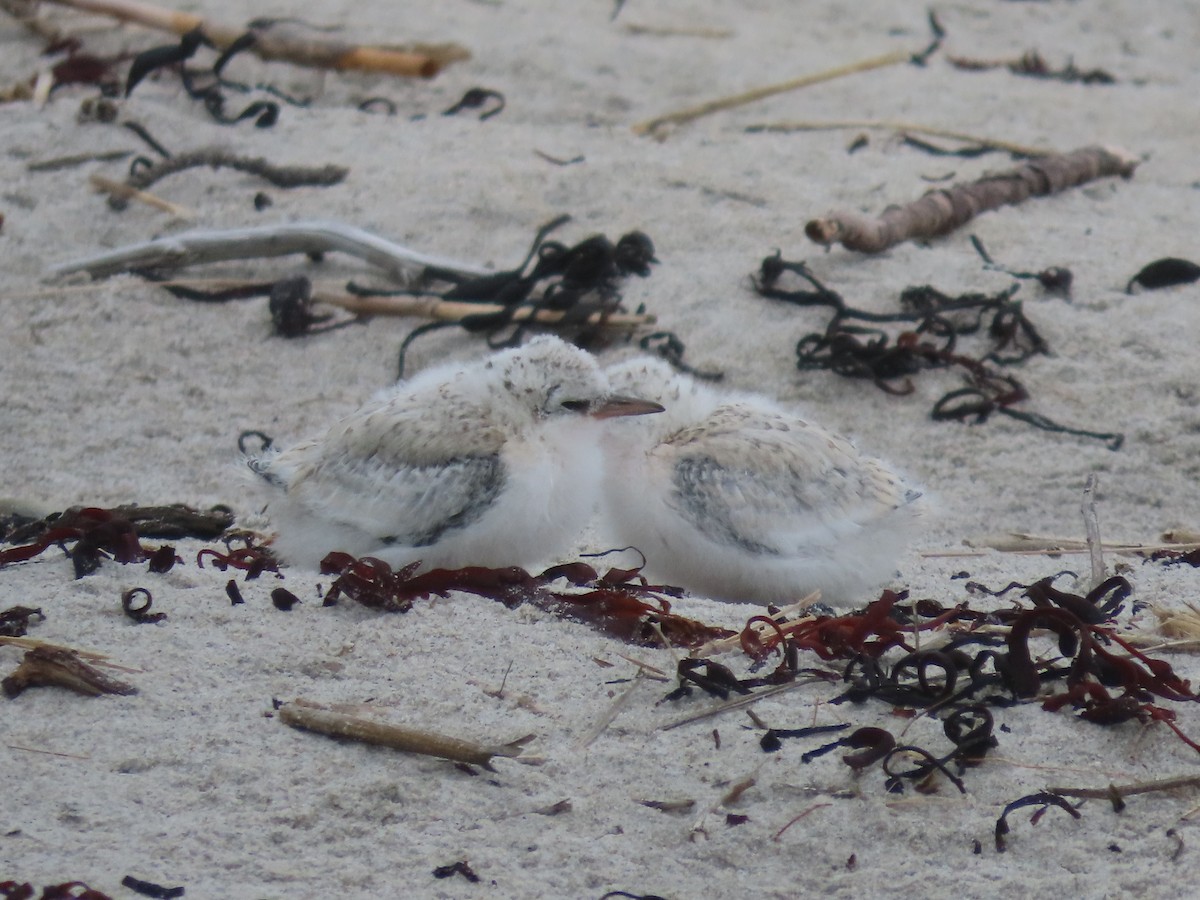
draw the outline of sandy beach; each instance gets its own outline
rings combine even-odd
[[[879,66],[640,135],[634,125],[728,95],[930,44],[926,5],[914,3],[625,3],[474,0],[399,6],[370,1],[262,8],[255,14],[304,18],[359,43],[456,42],[471,52],[429,80],[308,68],[238,54],[224,74],[312,101],[281,106],[274,126],[220,125],[168,69],[150,74],[104,123],[80,113],[99,96],[95,84],[61,85],[44,101],[0,102],[0,386],[0,493],[5,509],[43,515],[71,507],[170,504],[233,509],[240,526],[270,533],[270,520],[239,459],[238,434],[257,429],[286,444],[308,437],[396,379],[399,345],[422,319],[377,317],[292,340],[275,335],[266,297],[215,304],[183,300],[135,275],[49,277],[54,267],[115,248],[188,232],[321,220],[353,225],[415,250],[501,271],[519,265],[540,225],[568,213],[553,238],[567,243],[641,230],[653,240],[658,263],[620,284],[624,309],[650,312],[658,322],[597,351],[604,364],[631,356],[652,329],[675,334],[691,367],[722,372],[729,387],[768,394],[891,463],[926,492],[932,511],[888,586],[917,598],[990,610],[1019,600],[967,594],[968,580],[998,589],[1071,570],[1087,578],[1087,554],[1022,555],[963,544],[1010,532],[1083,540],[1083,485],[1097,476],[1096,512],[1105,542],[1157,545],[1166,531],[1200,530],[1200,286],[1125,291],[1132,276],[1157,258],[1195,258],[1200,178],[1192,105],[1200,87],[1200,22],[1189,4],[959,2],[934,5],[946,38],[926,63]],[[719,702],[701,692],[668,702],[680,651],[632,646],[552,612],[456,593],[389,615],[348,602],[322,607],[331,577],[289,569],[252,580],[196,562],[205,540],[172,540],[181,562],[164,575],[109,560],[82,579],[59,549],[0,569],[0,605],[42,609],[29,638],[106,655],[136,695],[91,697],[38,687],[1,702],[0,878],[41,886],[79,880],[114,898],[133,898],[126,875],[207,897],[601,897],[612,891],[667,897],[1179,897],[1190,891],[1198,846],[1196,786],[1130,796],[1122,813],[1100,798],[1029,821],[1033,809],[1012,812],[1006,852],[995,849],[994,826],[1007,803],[1052,787],[1096,788],[1198,774],[1198,754],[1162,724],[1101,726],[1032,701],[995,710],[997,747],[962,776],[965,793],[939,775],[931,792],[888,793],[878,764],[855,774],[836,751],[803,764],[800,757],[829,738],[790,739],[764,753],[761,728],[742,709],[664,729]],[[1049,349],[1007,369],[1030,395],[1013,407],[1077,430],[1124,435],[1123,443],[1043,430],[997,411],[983,422],[931,419],[938,398],[965,385],[961,366],[921,371],[903,396],[827,371],[797,369],[796,342],[827,327],[830,310],[759,297],[752,278],[776,250],[864,311],[893,312],[905,287],[992,295],[1011,287]],[[804,223],[835,208],[875,214],[927,191],[1019,165],[1007,153],[937,157],[868,122],[939,128],[1049,151],[1115,146],[1139,160],[1135,171],[986,213],[951,234],[869,255],[809,242]],[[88,177],[126,178],[129,157],[46,169],[38,164],[74,155],[150,151],[126,123],[138,123],[174,154],[207,148],[290,166],[345,166],[346,178],[330,186],[275,187],[247,172],[198,166],[149,188],[187,216],[135,202],[114,211]],[[300,699],[374,719],[497,745],[532,734],[521,760],[495,758],[493,771],[286,728],[273,703]],[[829,705],[843,685],[810,682],[753,704],[753,715],[777,730],[843,723],[880,728],[941,753],[949,746],[937,717],[899,718],[887,702]],[[1118,627],[1154,638],[1160,609],[1200,602],[1200,571],[1109,551],[1104,563],[1133,586]],[[263,282],[303,274],[323,284],[386,281],[364,261],[332,252],[319,261],[300,255],[193,266],[186,276]],[[44,3],[36,14],[102,58],[175,43],[173,36]],[[0,89],[25,84],[62,58],[11,14],[0,12]],[[406,370],[486,355],[485,339],[453,327],[415,340]],[[1088,83],[955,66],[950,60],[1012,61],[1035,49],[1052,69],[1105,70],[1114,83]],[[758,608],[684,596],[673,610],[710,624],[738,630]],[[146,587],[166,620],[137,626],[121,611],[122,592]],[[499,115],[441,114],[475,86],[504,95]],[[1069,297],[1013,275],[1058,266],[1074,275]],[[227,0],[202,0],[187,11],[238,26],[246,9]],[[1196,706],[1159,700],[1191,739],[1200,740]],[[1159,653],[1184,679],[1200,677],[1195,651]],[[985,333],[960,337],[957,352],[981,359],[991,348]],[[0,676],[15,670],[26,649],[0,644]],[[847,121],[855,126],[763,131],[756,126]],[[718,660],[745,677],[752,661],[735,650]],[[274,95],[226,93],[229,112]],[[288,613],[271,603],[279,586],[302,601]],[[464,860],[479,881],[433,871]],[[235,575],[245,604],[231,605],[225,586]],[[975,234],[997,265],[987,267],[968,237]],[[577,551],[606,550],[585,534]],[[1070,575],[1055,585],[1084,593]]]

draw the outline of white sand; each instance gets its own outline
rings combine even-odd
[[[459,40],[475,54],[428,83],[314,72],[238,57],[229,74],[320,96],[309,109],[285,108],[276,128],[220,127],[167,76],[143,84],[121,108],[176,151],[214,145],[283,163],[349,166],[341,186],[280,191],[239,173],[195,170],[162,181],[155,192],[196,212],[189,224],[138,204],[116,214],[86,184],[91,171],[122,178],[122,162],[31,174],[26,163],[77,152],[144,148],[122,127],[75,123],[86,88],[63,88],[43,110],[26,103],[0,104],[0,302],[0,494],[46,510],[81,504],[184,502],[258,511],[236,467],[235,436],[256,427],[286,442],[304,436],[393,379],[397,347],[415,320],[381,320],[298,341],[272,337],[265,299],[214,306],[181,301],[132,277],[48,289],[41,279],[55,263],[192,227],[230,227],[317,218],[345,221],[423,250],[505,268],[519,261],[538,224],[569,211],[564,241],[640,228],[653,238],[662,264],[624,290],[685,340],[693,365],[724,369],[731,385],[774,393],[892,462],[936,497],[939,511],[894,583],[947,604],[965,599],[958,571],[995,586],[1086,566],[1083,557],[922,557],[983,533],[1017,530],[1081,537],[1080,492],[1089,472],[1100,477],[1099,511],[1105,538],[1153,541],[1163,529],[1200,523],[1200,393],[1196,356],[1200,287],[1124,295],[1126,280],[1155,257],[1197,255],[1195,107],[1199,26],[1189,4],[952,3],[938,7],[953,54],[1008,59],[1036,46],[1052,65],[1108,68],[1120,84],[1088,86],[953,70],[945,58],[853,76],[697,121],[660,143],[633,135],[631,124],[714,97],[927,42],[924,3],[629,3],[613,24],[610,3],[449,2],[406,7],[370,0],[305,13],[366,40]],[[82,881],[119,898],[124,874],[187,888],[189,897],[599,896],[612,889],[674,897],[917,896],[1182,896],[1194,882],[1196,792],[1133,797],[1123,815],[1091,800],[1077,822],[1052,808],[1035,828],[1017,812],[1007,854],[994,851],[991,828],[1005,803],[1049,785],[1095,786],[1196,772],[1197,755],[1162,727],[1100,727],[1029,705],[996,713],[1007,727],[993,761],[965,775],[968,794],[888,796],[877,766],[856,779],[835,754],[801,765],[817,738],[765,755],[740,711],[666,732],[658,727],[710,701],[657,704],[670,685],[641,682],[617,719],[587,747],[581,747],[636,670],[620,653],[671,669],[670,652],[632,649],[580,625],[466,596],[422,604],[401,618],[316,601],[317,577],[289,571],[283,584],[306,601],[289,615],[270,606],[271,577],[241,585],[248,604],[230,608],[223,573],[193,564],[199,541],[178,544],[186,563],[164,577],[113,564],[78,582],[59,552],[0,571],[1,605],[41,606],[48,618],[31,636],[103,652],[136,672],[137,697],[90,699],[42,688],[1,704],[0,880]],[[959,377],[927,372],[905,398],[823,372],[797,373],[793,345],[828,315],[757,298],[747,277],[774,248],[802,260],[855,306],[890,310],[903,286],[930,283],[947,292],[1002,290],[1012,279],[983,269],[967,233],[1014,270],[1069,266],[1076,282],[1070,303],[1024,283],[1026,310],[1055,351],[1014,371],[1033,394],[1024,407],[1076,426],[1127,434],[1122,451],[997,417],[982,426],[932,422],[927,410]],[[750,136],[751,123],[849,117],[902,119],[1062,150],[1102,142],[1146,157],[1132,181],[1109,180],[990,214],[930,246],[906,244],[873,258],[806,243],[803,222],[835,205],[872,211],[919,196],[927,177],[971,178],[1008,160],[931,158],[877,132],[863,151],[846,153],[853,131]],[[495,773],[470,777],[447,763],[295,732],[271,717],[271,699],[300,697],[376,711],[383,719],[496,742],[531,733],[538,767],[498,759]],[[884,704],[825,708],[835,688],[808,685],[755,708],[777,728],[843,721],[901,729]],[[1199,597],[1200,574],[1129,561],[1137,600],[1176,606]],[[363,278],[361,264],[334,256],[318,267],[299,258],[215,267],[213,274],[263,279],[296,272]],[[0,16],[0,81],[8,85],[36,71],[40,43]],[[509,107],[492,121],[437,115],[475,84],[505,92]],[[417,342],[410,365],[483,353],[481,340],[448,330]],[[122,589],[147,586],[167,622],[134,627],[119,610]],[[89,49],[144,48],[166,40],[132,28],[89,33]],[[735,627],[750,611],[694,598],[681,611]],[[632,35],[633,24],[730,29],[728,38]],[[904,738],[937,750],[947,745],[937,722],[918,720]],[[484,884],[432,878],[433,868],[466,858]],[[394,100],[398,116],[364,115],[355,105],[376,94]],[[758,779],[734,805],[707,813],[739,778]],[[651,810],[637,800],[695,800],[686,814]],[[210,0],[201,11],[234,22],[246,7]],[[1180,725],[1200,737],[1200,715],[1183,708]],[[3,647],[0,672],[11,672],[22,653]],[[278,3],[255,14],[297,15],[299,6]],[[1183,674],[1200,675],[1192,657],[1171,658]],[[587,161],[555,167],[533,151]],[[250,201],[262,189],[275,204],[258,213]],[[84,20],[48,8],[65,26]],[[775,840],[792,817],[819,806]],[[537,813],[563,799],[569,812]]]

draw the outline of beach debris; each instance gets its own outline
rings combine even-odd
[[[1069,299],[1074,275],[1069,268],[1055,266],[1049,267],[1038,272],[1025,272],[1017,271],[1001,266],[994,261],[979,238],[973,234],[968,237],[972,245],[985,264],[986,269],[1000,272],[1021,280],[1036,280],[1046,291]]]
[[[954,230],[983,212],[1007,205],[1015,205],[1031,197],[1050,195],[1102,177],[1117,176],[1131,178],[1138,164],[1137,158],[1121,150],[1090,145],[1067,153],[1043,156],[1026,162],[1019,167],[985,176],[975,181],[931,190],[921,198],[905,205],[888,207],[878,218],[870,218],[852,210],[835,211],[805,224],[805,234],[814,242],[828,247],[837,244],[861,253],[879,253],[901,242],[937,237]]]
[[[945,34],[935,14],[930,11],[928,18],[933,37],[931,43],[920,52],[896,51],[810,74],[713,100],[682,110],[666,114],[633,125],[634,133],[664,139],[669,126],[678,126],[712,114],[756,102],[760,100],[850,75],[907,63],[923,66],[940,46]]]
[[[207,540],[219,537],[234,525],[234,514],[228,506],[215,506],[207,510],[200,510],[184,504],[142,506],[134,504],[125,504],[106,509],[91,507],[72,507],[62,512],[57,512],[38,520],[13,525],[0,534],[0,539],[14,544],[32,541],[57,528],[70,527],[80,522],[103,521],[110,519],[123,519],[133,524],[141,537],[168,539],[198,538]]]
[[[630,231],[614,242],[601,234],[593,235],[570,247],[547,237],[571,218],[563,214],[540,227],[523,261],[514,269],[474,276],[455,271],[427,270],[427,278],[451,285],[440,293],[422,289],[421,293],[432,293],[442,300],[499,307],[499,311],[470,313],[455,321],[436,321],[417,327],[404,339],[399,352],[399,376],[404,377],[406,350],[417,337],[456,324],[471,333],[483,333],[491,350],[519,346],[540,312],[553,311],[561,314],[554,324],[557,330],[572,329],[576,343],[585,344],[595,338],[598,327],[623,311],[618,283],[629,274],[647,278],[656,259],[653,241],[641,231]],[[363,297],[394,292],[369,290],[352,285],[348,289]]]
[[[225,590],[232,606],[241,605],[245,603],[244,599],[237,584],[236,579],[230,579],[226,585]]]
[[[966,144],[968,148],[986,151],[994,150],[1008,153],[1014,158],[1026,158],[1046,156],[1051,152],[1044,147],[1037,147],[936,126],[897,120],[875,119],[840,119],[836,120],[802,120],[753,124],[745,128],[746,133],[783,133],[836,130],[885,131],[893,132],[902,137],[921,135],[944,138]],[[851,151],[863,146],[857,140]]]
[[[279,579],[283,577],[278,568],[279,562],[269,547],[257,543],[254,535],[246,532],[240,532],[229,536],[226,542],[226,552],[223,553],[213,548],[204,548],[197,552],[196,565],[200,568],[204,568],[204,563],[207,558],[214,567],[222,572],[232,568],[245,572],[244,578],[247,582],[258,578],[265,572],[274,572]],[[239,542],[242,546],[234,547],[234,542]]]
[[[158,900],[174,900],[185,895],[185,890],[184,886],[166,887],[127,875],[122,880],[121,885],[128,888],[138,894]]]
[[[1099,432],[1065,426],[1040,414],[1014,408],[1014,404],[1030,398],[1027,389],[1013,376],[995,368],[1018,364],[1036,355],[1049,353],[1049,347],[1014,297],[1019,284],[992,295],[972,293],[951,297],[930,286],[914,286],[901,291],[899,312],[875,313],[849,307],[841,296],[818,280],[805,263],[785,261],[778,253],[764,259],[753,283],[758,295],[803,306],[827,306],[835,310],[825,331],[806,334],[797,344],[797,367],[801,370],[828,370],[844,377],[869,379],[884,392],[905,396],[914,390],[911,379],[922,370],[955,367],[963,372],[968,386],[950,391],[934,404],[930,416],[936,420],[972,420],[979,425],[996,412],[1048,431],[1101,440],[1115,451],[1124,443],[1121,433]],[[980,358],[957,353],[957,339],[984,331],[992,341],[992,348]],[[894,339],[880,326],[890,323],[912,323],[912,327],[899,333]],[[811,287],[792,289],[781,286],[788,272]]]
[[[1056,793],[1038,792],[1017,799],[1006,805],[996,823],[994,836],[996,852],[1006,852],[1007,848],[1006,836],[1011,832],[1007,820],[1010,814],[1018,809],[1030,806],[1039,806],[1040,808],[1031,819],[1031,824],[1036,824],[1048,808],[1055,807],[1062,809],[1077,821],[1081,816],[1077,809]]]
[[[0,636],[9,637],[23,637],[27,632],[35,616],[39,621],[45,621],[45,616],[41,609],[15,605],[0,611]]]
[[[1126,807],[1125,798],[1147,793],[1171,791],[1187,788],[1200,788],[1200,776],[1188,775],[1120,785],[1109,783],[1106,787],[1099,788],[1048,787],[1047,792],[1061,796],[1079,799],[1108,799],[1112,804],[1114,812],[1121,813]]]
[[[1117,79],[1104,69],[1079,69],[1071,59],[1060,69],[1052,69],[1037,49],[1031,49],[1015,59],[1007,60],[985,60],[946,54],[947,61],[955,68],[966,71],[986,71],[1003,68],[1016,75],[1090,85],[1097,84],[1107,85],[1116,83]]]
[[[120,248],[60,265],[51,270],[52,277],[84,272],[96,280],[135,270],[156,269],[177,269],[199,264],[300,254],[316,257],[335,251],[349,254],[378,267],[401,283],[421,277],[429,270],[460,273],[464,277],[490,274],[486,268],[419,252],[388,241],[364,230],[336,222],[304,221],[267,226],[222,230],[197,230]]]
[[[111,896],[93,888],[83,881],[73,881],[44,886],[38,895],[32,884],[27,882],[21,883],[9,880],[0,883],[0,897],[4,900],[36,900],[63,900],[114,900]]]
[[[167,618],[167,614],[162,612],[151,613],[150,611],[153,601],[150,591],[140,586],[124,591],[121,597],[122,609],[126,616],[136,624],[150,624],[162,621]],[[138,603],[138,598],[143,598],[142,602]]]
[[[109,178],[98,173],[91,173],[88,177],[89,182],[96,190],[107,194],[110,207],[123,210],[131,200],[136,201],[169,214],[179,219],[186,220],[194,218],[194,212],[188,208],[171,202],[154,194],[134,188],[125,183]]]
[[[47,645],[38,645],[27,651],[18,667],[0,683],[3,693],[11,699],[16,697],[29,687],[40,686],[54,686],[66,688],[88,696],[98,696],[102,694],[133,695],[137,693],[136,687],[110,677],[81,658],[80,654],[72,649]]]
[[[442,116],[454,116],[465,110],[472,109],[480,109],[489,103],[489,101],[494,101],[492,108],[481,111],[478,117],[479,121],[485,121],[500,114],[505,109],[506,101],[504,95],[498,91],[480,87],[474,87],[467,90],[457,102],[442,112]]]
[[[213,537],[232,524],[232,514],[227,508],[219,507],[205,513],[182,506],[160,507],[139,507],[130,505],[108,509],[92,507],[75,507],[34,522],[16,526],[3,536],[5,541],[20,545],[0,551],[0,567],[34,558],[52,546],[61,546],[72,559],[77,579],[98,571],[103,558],[111,558],[123,564],[137,563],[149,560],[150,572],[168,572],[177,559],[174,548],[166,545],[150,550],[139,541],[142,536]],[[72,542],[73,546],[67,551],[66,544]]]
[[[1160,259],[1146,265],[1130,280],[1126,287],[1126,293],[1132,294],[1135,286],[1150,290],[1193,283],[1200,279],[1200,265],[1186,259],[1168,257]]]
[[[193,168],[206,167],[214,169],[229,168],[259,177],[280,189],[304,186],[330,186],[340,183],[349,171],[345,167],[330,165],[315,167],[277,165],[262,157],[248,157],[217,148],[206,148],[194,151],[172,155],[155,162],[146,161],[141,165],[134,166],[124,184],[132,191],[143,191],[165,177]],[[116,210],[125,206],[114,196],[109,203]]]
[[[291,611],[295,605],[301,602],[299,598],[292,592],[284,588],[276,588],[271,591],[271,599],[275,608],[283,612]]]
[[[248,49],[264,60],[283,61],[298,65],[339,70],[357,70],[412,77],[432,78],[448,63],[470,57],[465,49],[455,44],[417,46],[408,50],[387,46],[360,45],[327,39],[314,29],[290,19],[255,19],[242,28],[232,27],[196,15],[133,0],[51,0],[56,3],[84,12],[108,16],[150,28],[182,35],[198,31],[204,42],[226,53],[233,49]]]
[[[585,562],[562,563],[534,576],[519,567],[438,569],[413,575],[420,563],[415,563],[394,572],[386,562],[370,557],[357,558],[335,551],[322,559],[321,573],[338,576],[325,595],[324,606],[333,606],[344,596],[375,610],[406,613],[417,599],[433,596],[447,597],[452,590],[493,599],[512,609],[528,602],[559,617],[581,622],[616,639],[643,646],[662,646],[664,638],[671,647],[696,647],[709,640],[733,635],[730,630],[713,627],[671,612],[671,605],[662,595],[679,595],[678,588],[648,584],[639,576],[640,568],[611,569],[602,575]],[[551,589],[550,585],[561,578],[573,587],[583,589],[582,593]]]
[[[436,867],[432,872],[433,877],[440,879],[444,879],[457,875],[461,876],[471,883],[479,883],[482,879],[475,873],[466,859],[462,859],[449,864]]]
[[[491,761],[496,756],[511,758],[519,756],[523,748],[534,736],[530,735],[499,745],[485,745],[421,729],[407,728],[335,712],[301,698],[278,706],[279,717],[282,722],[294,728],[311,731],[333,737],[340,737],[408,752],[476,765],[493,772]]]

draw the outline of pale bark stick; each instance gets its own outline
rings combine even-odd
[[[182,35],[199,27],[220,51],[226,49],[250,30],[256,39],[251,51],[264,60],[278,60],[312,67],[342,70],[365,70],[411,77],[433,78],[447,63],[470,56],[463,48],[453,45],[416,52],[379,46],[362,46],[320,38],[278,25],[261,28],[234,27],[208,20],[196,14],[177,11],[133,0],[51,0],[56,3],[81,11],[107,16],[159,30]]]
[[[177,268],[207,263],[304,253],[311,254],[339,251],[355,256],[381,268],[401,282],[432,267],[474,276],[491,273],[487,268],[422,253],[388,241],[362,229],[334,222],[309,221],[271,226],[224,230],[198,230],[125,247],[59,265],[51,269],[51,278],[81,272],[98,279],[141,268]]]

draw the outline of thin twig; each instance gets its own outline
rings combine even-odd
[[[1098,479],[1095,473],[1091,473],[1086,478],[1081,507],[1081,514],[1084,521],[1087,546],[1090,558],[1091,580],[1088,586],[1090,591],[1105,580],[1105,569],[1098,517],[1095,505],[1095,496],[1098,485]]]
[[[342,182],[348,171],[347,167],[328,165],[313,167],[276,165],[264,158],[243,156],[218,148],[205,148],[171,156],[139,169],[127,179],[126,183],[134,188],[145,189],[167,176],[195,167],[230,168],[257,176],[277,187],[286,188],[301,186],[329,186]]]
[[[814,678],[799,678],[787,683],[770,687],[752,694],[742,696],[694,714],[676,720],[660,726],[658,730],[665,731],[718,715],[731,710],[744,708],[760,701],[811,683],[822,681],[824,679]]]
[[[187,208],[170,202],[153,194],[93,172],[89,177],[89,181],[94,188],[122,201],[135,200],[170,214],[178,218],[187,220],[194,218],[194,212]]]
[[[615,719],[629,704],[633,695],[642,682],[644,676],[642,668],[638,668],[634,677],[629,685],[611,704],[592,729],[581,737],[576,746],[578,750],[586,749],[604,732]]]
[[[820,131],[854,129],[895,131],[902,134],[906,133],[921,134],[933,137],[940,137],[982,147],[991,148],[1022,157],[1033,158],[1053,154],[1053,150],[1015,143],[1004,140],[985,137],[950,129],[895,120],[863,119],[794,121],[757,124],[745,127],[746,133],[787,133],[801,131]]]
[[[854,74],[908,62],[913,58],[910,51],[895,51],[890,53],[798,77],[793,79],[706,102],[697,106],[660,116],[634,125],[632,130],[638,135],[661,134],[664,126],[684,124],[711,114],[751,103],[769,97]]]
[[[1200,775],[1191,775],[1120,785],[1111,784],[1104,788],[1088,788],[1048,787],[1047,791],[1061,796],[1077,798],[1104,799],[1120,798],[1147,793],[1172,790],[1190,787],[1200,787]]]
[[[233,27],[195,15],[131,0],[51,0],[77,10],[111,17],[159,30],[181,35],[199,28],[219,50],[225,50],[249,33],[255,37],[251,50],[263,60],[279,60],[304,66],[342,70],[364,70],[411,77],[432,78],[448,63],[469,57],[469,53],[459,45],[449,44],[414,52],[382,46],[363,46],[319,37],[283,22],[270,22],[249,27]]]
[[[141,268],[176,268],[207,263],[298,254],[317,254],[338,251],[352,255],[381,268],[398,280],[420,275],[427,268],[452,270],[469,275],[488,275],[488,270],[483,267],[418,252],[386,240],[362,229],[335,222],[307,221],[295,223],[227,230],[198,230],[120,248],[62,264],[51,269],[51,278],[83,271],[98,279]]]

